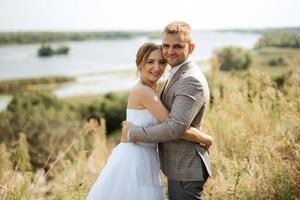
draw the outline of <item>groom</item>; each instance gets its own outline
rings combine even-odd
[[[165,85],[161,95],[161,100],[170,112],[166,121],[160,124],[146,128],[138,127],[133,127],[128,131],[123,129],[122,134],[122,139],[131,142],[138,142],[151,143],[158,142],[158,146],[161,169],[168,179],[168,191],[170,200],[188,200],[201,199],[203,191],[203,187],[208,177],[211,176],[211,164],[208,152],[199,144],[180,139],[181,137],[190,126],[200,128],[202,122],[209,98],[209,90],[207,82],[203,74],[195,62],[191,60],[190,55],[193,52],[195,45],[192,41],[190,25],[184,22],[176,21],[167,25],[163,32],[162,46],[163,50],[163,56],[171,67],[170,77]]]

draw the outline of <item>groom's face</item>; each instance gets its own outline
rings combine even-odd
[[[192,52],[194,48],[194,44],[188,42],[184,35],[179,33],[169,34],[171,33],[164,33],[163,38],[162,44],[163,48],[163,55],[167,62],[171,67],[174,67],[184,62]]]

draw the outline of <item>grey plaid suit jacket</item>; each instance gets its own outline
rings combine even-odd
[[[170,82],[161,95],[162,102],[166,106],[170,113],[166,121],[160,124],[146,128],[140,127],[134,127],[130,129],[129,137],[129,141],[133,142],[152,143],[158,142],[158,148],[161,168],[164,174],[169,178],[173,180],[184,181],[195,181],[204,180],[204,173],[205,167],[210,177],[211,175],[211,164],[208,152],[200,144],[180,139],[181,137],[189,126],[200,128],[202,122],[209,98],[209,89],[206,79],[200,69],[193,61],[190,61],[180,67],[174,75]]]

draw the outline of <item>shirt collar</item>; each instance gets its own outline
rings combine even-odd
[[[191,56],[189,56],[184,62],[170,69],[169,74],[169,80],[170,80],[180,67],[187,63],[188,62],[192,60]]]

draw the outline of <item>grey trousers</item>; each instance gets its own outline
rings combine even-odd
[[[207,178],[203,181],[177,181],[169,179],[168,180],[168,187],[169,199],[172,200],[199,200],[203,198],[202,193],[203,195],[203,187],[207,179]]]

